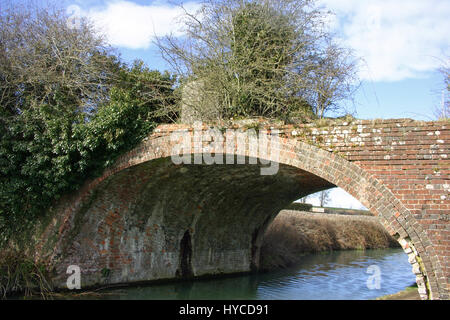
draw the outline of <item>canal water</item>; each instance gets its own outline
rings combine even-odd
[[[107,295],[102,295],[99,299],[196,299],[200,300],[233,299],[312,300],[359,300],[374,299],[383,295],[396,293],[415,283],[415,277],[412,272],[407,256],[401,249],[379,249],[372,250],[338,251],[327,253],[305,255],[300,263],[290,268],[266,273],[235,276],[217,279],[189,281],[138,287],[125,288],[109,291]]]

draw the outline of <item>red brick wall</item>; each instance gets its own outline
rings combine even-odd
[[[445,293],[442,297],[448,298],[450,270],[450,194],[450,162],[448,158],[450,153],[450,127],[448,122],[421,122],[401,119],[395,120],[356,121],[351,123],[342,122],[317,128],[308,125],[301,126],[300,132],[306,132],[304,139],[309,140],[316,145],[339,155],[362,168],[368,173],[382,182],[404,206],[411,214],[415,221],[408,221],[404,213],[398,211],[394,213],[397,221],[409,235],[400,234],[401,238],[408,237],[416,240],[414,244],[419,251],[430,253],[421,257],[427,270],[433,270],[433,265],[438,266],[442,272],[437,271],[436,278],[431,280],[434,286],[439,285]],[[418,238],[424,238],[419,243]]]
[[[449,299],[450,255],[450,223],[450,179],[449,142],[450,135],[449,122],[420,122],[404,119],[384,120],[324,121],[311,124],[276,126],[281,135],[278,162],[307,171],[346,190],[378,216],[380,221],[390,233],[396,237],[408,255],[419,285],[419,291],[423,298],[442,299]],[[74,216],[96,188],[106,179],[127,168],[153,160],[170,156],[176,143],[170,140],[170,133],[180,129],[187,129],[186,135],[190,135],[190,140],[194,141],[193,128],[182,125],[162,125],[137,148],[122,156],[113,167],[105,171],[103,176],[87,183],[80,191],[72,196],[70,202],[59,209],[59,221],[52,224],[58,227],[56,241],[53,251],[53,256],[57,256],[61,250],[61,246],[67,236],[74,227]],[[101,263],[89,261],[93,271],[98,272],[101,267]],[[231,126],[218,125],[222,132]],[[247,148],[244,155],[256,156]],[[260,129],[271,127],[260,122]],[[210,141],[203,141],[203,145],[208,145]],[[51,225],[45,233],[50,234]],[[117,253],[102,252],[109,255]],[[80,250],[74,247],[74,251]]]
[[[392,201],[387,204],[368,201],[374,195],[379,198],[382,193],[377,186],[369,191],[373,195],[368,195],[352,185],[354,178],[345,176],[342,182],[334,177],[328,177],[329,181],[343,188],[361,201],[375,214],[384,216],[383,223],[391,234],[396,235],[408,254],[412,251],[419,253],[420,265],[426,275],[428,285],[433,289],[430,296],[448,298],[450,270],[450,183],[450,163],[449,159],[450,149],[450,124],[446,122],[424,122],[405,119],[385,120],[325,121],[309,124],[276,126],[284,138],[284,151],[297,153],[291,146],[294,141],[301,141],[329,152],[330,156],[338,155],[352,163],[377,180],[392,193]],[[185,126],[161,126],[160,132],[175,130]],[[328,168],[333,163],[326,159],[327,164],[319,176],[326,178]],[[282,153],[281,161],[290,162],[295,156]],[[260,128],[271,128],[262,123]],[[412,262],[416,261],[414,257],[410,257]]]

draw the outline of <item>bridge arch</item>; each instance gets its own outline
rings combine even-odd
[[[259,249],[265,228],[284,206],[298,198],[334,186],[341,187],[374,213],[387,231],[397,239],[408,256],[417,280],[421,298],[445,298],[445,288],[440,287],[437,280],[443,273],[440,264],[431,258],[435,255],[430,239],[405,205],[378,179],[359,166],[334,153],[297,139],[281,138],[277,157],[266,156],[264,160],[278,161],[280,168],[275,176],[263,176],[259,174],[261,165],[249,165],[250,159],[261,159],[250,141],[243,151],[235,150],[222,154],[245,157],[246,165],[174,165],[170,158],[176,154],[170,132],[156,132],[138,147],[124,155],[100,177],[87,183],[79,192],[64,200],[55,210],[60,213],[44,232],[43,241],[38,245],[40,257],[56,268],[56,281],[64,282],[67,265],[78,264],[85,272],[83,278],[84,286],[111,283],[143,281],[234,272],[246,272],[258,267]],[[192,129],[183,132],[190,142],[196,140]],[[192,155],[198,154],[191,143],[183,147]],[[104,269],[111,270],[109,279],[103,279],[102,273]],[[214,154],[216,150],[210,148],[200,154]],[[229,204],[233,199],[239,199],[237,204]],[[230,211],[237,213],[227,217]]]

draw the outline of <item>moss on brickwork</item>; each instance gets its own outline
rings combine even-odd
[[[97,198],[101,190],[98,188],[91,191],[91,193],[86,201],[84,201],[79,210],[74,213],[73,221],[73,225],[68,234],[64,239],[62,246],[62,258],[67,254],[67,250],[73,242],[73,241],[80,232],[84,224],[84,218],[86,213],[90,209]],[[107,184],[110,181],[106,181]]]
[[[422,258],[418,255],[416,254],[415,256],[421,272],[421,274],[423,278],[425,286],[427,298],[429,299],[431,298],[430,296],[431,290],[428,279],[425,272],[425,266],[424,266]]]

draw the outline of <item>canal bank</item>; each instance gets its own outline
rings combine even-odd
[[[403,290],[396,293],[379,297],[375,300],[421,300],[420,296],[418,292],[418,288],[416,284],[410,286]]]
[[[330,214],[291,210],[282,210],[266,231],[261,249],[261,269],[265,271],[288,267],[297,263],[302,260],[302,256],[309,253],[314,253],[345,250],[360,250],[373,249],[400,248],[399,244],[383,227],[374,216],[362,215]]]

